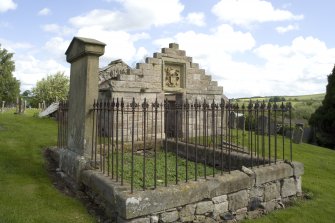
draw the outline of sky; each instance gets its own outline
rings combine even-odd
[[[223,87],[225,95],[230,98],[258,96],[291,95],[301,95],[325,92],[327,77],[331,72],[335,62],[335,47],[333,22],[335,21],[335,1],[330,0],[180,0],[34,0],[0,0],[0,46],[13,53],[16,67],[14,75],[21,83],[21,91],[32,89],[39,80],[60,71],[68,75],[70,65],[66,62],[65,51],[74,36],[94,38],[107,44],[104,55],[100,59],[100,67],[104,67],[112,60],[121,59],[132,67],[138,62],[143,62],[145,57],[152,57],[154,52],[160,52],[160,48],[167,47],[169,43],[175,42],[197,63]]]

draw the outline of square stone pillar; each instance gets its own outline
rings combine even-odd
[[[98,83],[99,61],[99,57],[104,54],[105,44],[93,39],[74,37],[65,54],[67,62],[71,63],[70,76],[69,108],[68,113],[68,135],[67,148],[60,150],[60,168],[70,177],[78,181],[80,175],[80,171],[89,167],[89,163],[91,155],[92,137],[92,119],[91,110],[93,106],[94,99],[98,99]]]

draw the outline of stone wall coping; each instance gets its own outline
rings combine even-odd
[[[261,167],[263,168],[256,167],[252,168],[252,170],[255,174],[255,185],[258,186],[264,183],[286,178],[293,176],[293,169],[290,164],[288,164],[284,162],[278,162],[280,163],[263,166]]]

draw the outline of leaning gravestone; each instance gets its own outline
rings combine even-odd
[[[304,133],[303,124],[301,123],[297,123],[294,130],[293,135],[293,142],[299,144],[303,143],[302,142],[303,137]]]
[[[245,118],[242,114],[241,116],[238,116],[237,119],[237,128],[241,130],[245,130]]]

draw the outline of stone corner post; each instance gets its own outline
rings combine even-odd
[[[99,57],[104,54],[105,44],[96,40],[92,39],[78,37],[74,37],[65,53],[67,62],[71,63],[70,74],[70,88],[69,99],[68,122],[68,135],[67,148],[60,151],[60,168],[69,176],[79,182],[79,179],[81,170],[86,169],[89,165],[89,161],[91,156],[92,136],[92,121],[91,110],[93,106],[93,101],[98,98],[98,83],[99,61]]]

